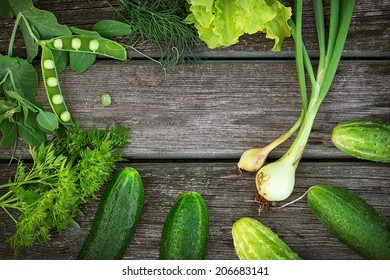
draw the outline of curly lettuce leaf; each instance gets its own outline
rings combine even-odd
[[[199,38],[206,43],[209,48],[215,48],[223,46],[229,46],[237,43],[243,34],[252,34],[260,32],[266,33],[266,37],[275,40],[272,51],[279,51],[285,38],[291,35],[289,25],[286,23],[291,16],[291,8],[286,7],[276,0],[186,0],[190,5],[191,14],[187,17],[186,22],[194,24],[195,28],[197,29]]]

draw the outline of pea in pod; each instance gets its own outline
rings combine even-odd
[[[47,96],[52,109],[55,114],[63,125],[74,125],[72,120],[68,109],[65,103],[60,86],[57,72],[54,60],[54,57],[51,49],[44,45],[42,48],[41,62],[42,74],[46,91]]]
[[[123,61],[127,61],[127,53],[125,48],[120,44],[114,41],[104,38],[99,38],[87,36],[79,35],[74,35],[70,36],[63,36],[57,37],[47,41],[46,44],[50,49],[72,52],[81,52],[94,54],[108,57]]]

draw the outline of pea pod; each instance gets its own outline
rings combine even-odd
[[[126,61],[127,57],[126,49],[120,44],[114,41],[104,38],[99,38],[87,36],[79,35],[73,35],[71,36],[63,36],[57,37],[47,41],[46,44],[50,49],[59,50],[73,52],[81,52],[94,54],[101,55],[119,60]]]
[[[71,119],[69,111],[65,103],[60,86],[57,72],[53,54],[50,48],[44,45],[42,48],[41,62],[42,74],[43,78],[47,96],[52,109],[58,118],[60,122],[64,125],[73,125],[73,121]]]

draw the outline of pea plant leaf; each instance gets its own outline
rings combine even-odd
[[[99,39],[101,38],[100,34],[98,32],[86,30],[74,27],[69,27],[70,29],[74,34],[86,36],[91,37],[89,38]]]
[[[52,112],[40,111],[37,116],[36,120],[39,127],[50,132],[52,132],[57,129],[59,128],[59,123],[57,118]]]
[[[10,6],[16,15],[17,14],[20,12],[28,11],[28,10],[32,9],[33,5],[33,4],[32,0],[9,0],[8,2]]]
[[[129,24],[121,22],[114,20],[103,20],[96,22],[92,29],[98,33],[102,36],[108,38],[123,36],[128,36],[132,34],[133,30],[133,28]]]
[[[62,73],[66,68],[69,62],[69,53],[64,51],[55,50],[51,50],[54,58],[56,70],[57,70],[57,73]]]
[[[21,105],[16,102],[14,102],[10,100],[0,99],[0,124],[3,120],[7,119],[11,121],[14,121],[13,116],[16,112],[17,113],[21,111]]]
[[[0,138],[0,146],[6,147],[4,146],[9,146],[15,143],[17,139],[18,133],[17,125],[16,123],[12,123],[8,120],[5,120],[0,123],[0,130],[2,135]]]
[[[45,10],[41,10],[33,7],[28,10],[23,12],[23,14],[39,33],[41,39],[50,39],[54,37],[65,35],[71,35],[72,33],[69,28],[65,25],[59,24],[54,14],[50,12]]]
[[[94,63],[96,59],[96,55],[94,54],[82,52],[78,53],[76,52],[72,52],[68,55],[70,55],[70,66],[72,70],[78,73],[81,73],[85,71]]]
[[[8,0],[0,0],[0,16],[6,19],[7,20],[11,19],[14,15],[14,13],[9,4]]]
[[[29,31],[26,22],[23,20],[21,20],[20,23],[20,28],[22,33],[26,48],[27,57],[27,61],[31,63],[33,60],[38,54],[38,43],[34,40]]]
[[[16,91],[24,96],[28,101],[33,102],[35,98],[38,86],[38,74],[34,67],[31,64],[24,60],[19,58],[12,58],[16,60],[19,66],[18,68],[12,71],[13,82],[12,79],[7,79],[6,88],[11,91]]]
[[[8,57],[10,56],[2,55],[0,53],[0,82],[2,81],[4,77],[9,71],[13,71],[20,67],[19,66],[18,61],[14,58]]]
[[[18,131],[20,136],[22,137],[26,144],[34,146],[38,146],[44,142],[45,140],[45,133],[33,127],[31,127],[19,122],[18,125]]]

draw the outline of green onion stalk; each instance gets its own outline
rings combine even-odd
[[[319,58],[317,72],[314,72],[310,58],[304,44],[302,36],[302,14],[303,0],[295,0],[295,18],[289,21],[291,32],[295,42],[295,55],[302,105],[302,112],[299,118],[289,131],[284,134],[266,147],[247,150],[241,157],[238,168],[248,171],[256,172],[256,186],[260,196],[269,201],[283,201],[291,195],[295,184],[295,174],[308,140],[316,116],[322,102],[328,93],[337,70],[348,33],[355,3],[355,0],[331,0],[328,36],[326,36],[323,6],[322,0],[312,0],[319,48]],[[289,149],[281,158],[276,161],[263,166],[266,158],[271,151],[290,137],[299,129],[296,137]],[[309,101],[307,92],[306,77],[309,78],[311,90]]]

